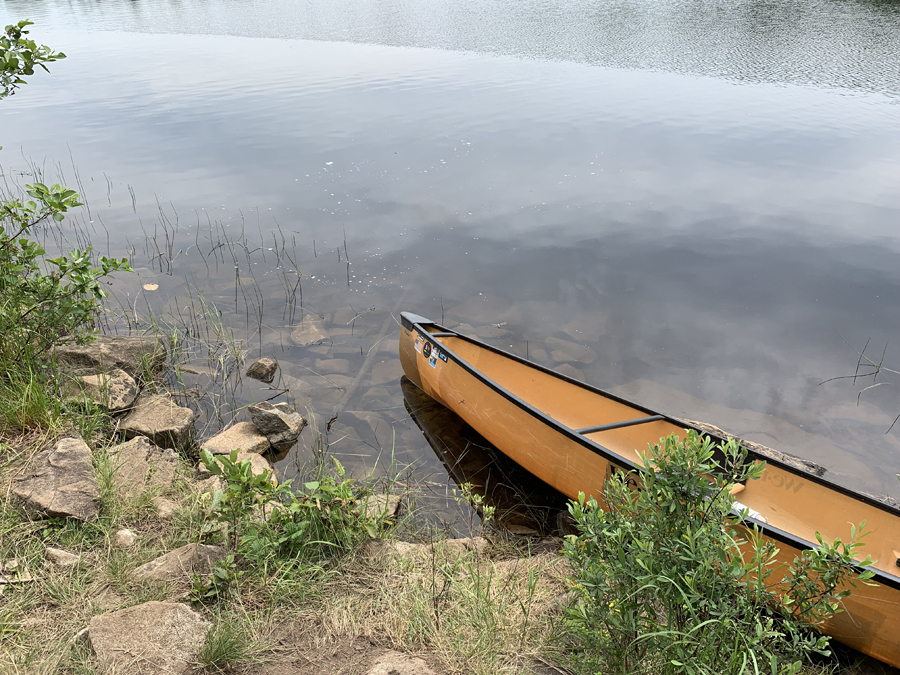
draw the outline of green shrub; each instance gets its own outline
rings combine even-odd
[[[225,524],[232,549],[243,558],[259,563],[269,560],[320,562],[352,549],[362,538],[378,535],[379,519],[367,517],[363,512],[353,488],[354,480],[345,478],[344,467],[333,457],[337,478],[324,475],[317,480],[304,483],[301,489],[295,491],[291,480],[275,486],[271,472],[253,476],[249,460],[238,462],[236,450],[229,456],[214,456],[205,450],[201,452],[201,460],[208,470],[225,480],[226,488],[215,491],[210,509],[212,521],[203,528],[209,532]]]
[[[709,439],[691,432],[683,442],[670,435],[641,458],[639,473],[614,472],[603,488],[606,510],[582,496],[569,507],[581,533],[568,538],[564,549],[574,568],[578,599],[566,612],[574,651],[573,664],[579,672],[729,674],[799,672],[803,661],[813,653],[828,654],[828,640],[813,627],[840,610],[839,600],[850,591],[841,589],[872,577],[871,571],[859,573],[852,555],[859,546],[860,531],[853,527],[850,542],[821,543],[818,549],[804,552],[787,569],[775,562],[776,546],[751,528],[738,527],[746,513],[736,514],[729,486],[760,477],[764,463],[747,463],[746,451],[732,440],[720,447],[721,464]],[[776,597],[776,586],[785,594]]]
[[[99,281],[117,270],[131,271],[126,259],[99,257],[99,267],[94,267],[90,249],[72,251],[68,256],[48,258],[44,249],[36,242],[26,237],[35,227],[49,220],[62,221],[67,210],[81,205],[75,192],[59,185],[48,187],[41,183],[25,186],[30,200],[12,199],[0,204],[0,334],[4,338],[0,343],[0,363],[8,367],[30,354],[41,354],[61,338],[71,336],[86,340],[84,331],[92,328],[99,303],[106,294]]]
[[[66,58],[65,54],[53,51],[47,46],[39,45],[32,40],[26,37],[29,32],[26,27],[34,23],[23,19],[16,24],[7,25],[0,37],[0,99],[14,94],[16,89],[25,82],[22,76],[33,74],[35,66],[39,66],[44,70],[49,72],[45,64]]]

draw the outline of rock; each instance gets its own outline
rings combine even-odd
[[[261,381],[265,383],[271,383],[274,379],[278,365],[276,361],[270,358],[260,358],[249,366],[246,372],[247,376]]]
[[[452,539],[436,542],[434,546],[437,550],[449,555],[461,556],[467,553],[480,553],[489,546],[489,542],[483,537],[471,537],[467,538]]]
[[[429,667],[423,659],[407,655],[391,650],[389,650],[377,658],[365,675],[436,675],[435,671]]]
[[[122,422],[120,428],[128,439],[138,436],[147,436],[156,446],[186,451],[193,436],[194,414],[190,409],[181,407],[165,396],[154,395],[138,398],[134,408]]]
[[[270,443],[266,436],[258,430],[256,426],[249,422],[240,422],[216,435],[203,443],[200,448],[207,450],[213,454],[219,454],[228,455],[234,450],[252,453],[262,453],[269,450]]]
[[[156,509],[157,515],[160,519],[167,520],[171,519],[181,506],[178,503],[172,500],[161,497],[157,497],[152,500],[154,508]]]
[[[395,446],[395,431],[393,426],[380,414],[373,412],[359,410],[357,411],[345,411],[339,414],[338,420],[341,424],[355,429],[360,441],[371,448],[390,449]]]
[[[188,544],[163,555],[134,569],[131,573],[131,577],[136,581],[152,580],[173,583],[189,581],[192,574],[203,575],[209,574],[215,562],[225,557],[226,551],[223,547],[198,544]]]
[[[596,341],[598,337],[606,334],[609,322],[609,318],[607,314],[602,312],[593,314],[588,311],[581,310],[574,319],[560,329],[577,341]]]
[[[546,350],[538,347],[529,347],[527,354],[529,360],[533,362],[544,363],[549,360],[549,356]]]
[[[280,403],[276,405],[266,402],[249,406],[249,410],[253,423],[258,430],[267,437],[268,441],[276,450],[280,451],[290,447],[296,442],[300,433],[307,423],[306,419],[289,407],[287,403]]]
[[[203,480],[199,480],[195,485],[195,490],[198,495],[213,494],[220,489],[225,489],[226,483],[218,476],[212,475]]]
[[[99,514],[99,491],[92,463],[91,451],[82,439],[74,438],[65,438],[58,441],[54,447],[37,454],[27,475],[13,480],[11,492],[22,501],[26,510],[37,517],[69,517],[84,521],[95,520]]]
[[[563,363],[554,369],[558,372],[569,377],[583,382],[585,378],[584,373],[580,370],[568,363]]]
[[[596,355],[594,351],[587,347],[576,343],[554,337],[546,338],[546,343],[551,349],[551,357],[558,362],[573,361],[587,364],[591,364],[596,359]]]
[[[121,369],[134,379],[142,380],[145,374],[157,373],[165,364],[167,355],[165,345],[160,336],[99,336],[89,345],[65,345],[56,347],[54,351],[59,368],[66,372],[89,370],[110,373],[115,369]]]
[[[98,405],[108,409],[112,413],[124,411],[131,407],[139,393],[137,383],[128,373],[121,369],[115,368],[107,374],[87,374],[75,377],[64,385],[63,390],[66,397],[77,398],[85,395]]]
[[[145,436],[139,436],[125,443],[112,447],[109,452],[110,459],[113,463],[113,481],[120,494],[128,498],[138,498],[147,489],[159,489],[171,487],[174,481],[178,460],[177,454],[172,449],[163,449],[152,444]]]
[[[401,504],[401,497],[395,494],[370,495],[365,504],[365,512],[367,518],[391,518],[396,517],[399,512]]]
[[[126,548],[134,546],[137,541],[137,535],[132,531],[128,529],[120,529],[114,534],[113,541],[113,545],[122,548]]]
[[[350,366],[349,359],[337,358],[331,359],[315,359],[314,370],[317,372],[327,374],[344,374],[348,373]]]
[[[71,553],[64,550],[50,547],[46,547],[46,552],[47,560],[55,566],[59,568],[67,568],[75,565],[81,560],[80,556]]]
[[[93,617],[88,628],[88,637],[103,673],[128,673],[132,675],[178,675],[190,672],[211,625],[196,612],[183,604],[151,601],[137,606]]]
[[[317,343],[329,339],[329,336],[320,317],[313,314],[306,314],[291,334],[291,339],[298,345],[303,346]]]

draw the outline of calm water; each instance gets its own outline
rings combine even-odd
[[[393,313],[405,308],[456,325],[550,366],[574,369],[586,380],[676,415],[699,419],[826,466],[832,479],[867,492],[900,496],[900,426],[885,434],[900,409],[899,376],[857,398],[860,384],[820,381],[854,372],[858,349],[870,338],[873,358],[900,333],[900,3],[894,2],[550,2],[339,2],[140,1],[119,3],[8,0],[0,6],[0,21],[31,17],[36,38],[70,54],[0,106],[0,159],[7,182],[27,182],[36,168],[80,188],[89,205],[61,231],[73,245],[84,230],[98,249],[131,256],[140,274],[115,283],[120,317],[148,312],[185,327],[198,326],[199,294],[216,307],[250,356],[273,355],[283,364],[279,390],[210,370],[231,357],[214,334],[201,331],[184,387],[223,392],[215,405],[195,401],[211,434],[246,402],[280,395],[311,408],[322,431],[333,410],[343,410],[326,437],[333,451],[354,469],[411,463],[441,501],[449,478],[409,413],[422,403],[403,401]],[[315,349],[295,346],[289,334],[304,310],[324,314],[332,341]],[[310,451],[304,446],[278,465],[288,476]],[[591,351],[553,347],[548,338],[586,345]],[[886,364],[898,367],[897,350],[888,345]]]

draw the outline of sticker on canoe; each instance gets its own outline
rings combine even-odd
[[[422,349],[422,354],[427,358],[431,357],[432,351],[432,343],[426,341]]]
[[[431,358],[429,360],[429,364],[430,364],[432,368],[436,368],[437,362],[437,358],[435,354],[432,354]]]
[[[417,331],[415,339],[414,346],[416,351],[421,353],[423,348],[423,341],[420,334]]]
[[[441,360],[445,362],[448,362],[448,358],[446,354],[447,353],[440,352],[438,355]]]

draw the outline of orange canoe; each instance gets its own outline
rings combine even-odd
[[[605,479],[614,468],[635,470],[639,451],[671,434],[684,438],[686,429],[695,429],[719,441],[724,440],[708,431],[631,402],[445,328],[422,317],[403,312],[399,353],[405,375],[432,398],[449,408],[516,463],[572,499],[581,492],[598,497]],[[790,563],[801,550],[815,547],[816,531],[828,540],[850,538],[850,525],[865,521],[868,534],[860,555],[873,557],[874,586],[859,586],[844,602],[845,612],[835,615],[822,630],[841,642],[898,668],[900,664],[900,508],[835,484],[796,463],[763,455],[750,447],[750,458],[767,461],[762,479],[749,482],[738,497],[764,535],[778,542],[780,562]]]

